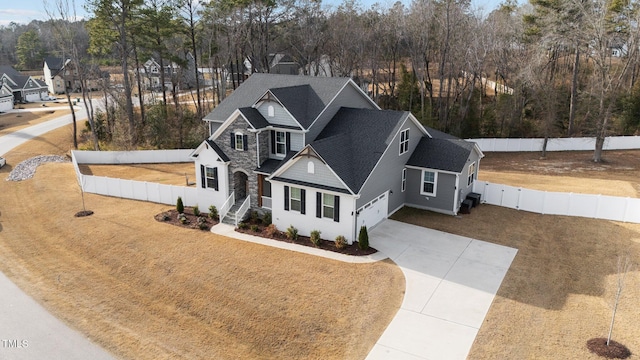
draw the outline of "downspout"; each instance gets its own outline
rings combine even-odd
[[[457,215],[458,206],[459,194],[459,174],[456,174],[455,189],[453,207],[453,211],[454,215]]]
[[[260,149],[259,136],[261,132],[262,131],[258,131],[257,133],[256,131],[256,141],[257,147],[256,152],[257,168],[260,168],[260,158],[259,153]]]

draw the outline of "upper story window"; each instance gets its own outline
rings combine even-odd
[[[248,139],[247,135],[243,135],[242,133],[231,133],[231,141],[230,145],[232,149],[245,151],[248,150]]]
[[[310,160],[307,164],[307,172],[310,174],[314,174],[315,172],[315,166],[313,162],[311,161]]]
[[[409,129],[404,129],[400,134],[400,143],[399,154],[401,155],[407,152],[409,148]]]
[[[270,117],[274,117],[275,115],[275,109],[273,105],[269,105],[267,109],[268,111],[268,116]]]
[[[475,162],[470,165],[469,164],[468,173],[468,181],[467,185],[470,186],[473,182],[475,178],[476,167],[476,163]]]
[[[421,194],[435,196],[436,192],[437,172],[424,170],[422,178],[422,185]]]
[[[286,133],[282,131],[276,131],[275,134],[275,154],[280,155],[285,155],[286,153]]]
[[[407,169],[405,168],[402,169],[401,178],[401,190],[403,193],[406,189],[406,179]]]

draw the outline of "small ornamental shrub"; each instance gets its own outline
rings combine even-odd
[[[270,212],[265,212],[263,216],[262,221],[265,225],[270,225],[272,222],[272,216]]]
[[[256,211],[251,211],[250,215],[250,219],[252,223],[256,223],[260,221],[259,213]]]
[[[165,222],[170,220],[171,218],[169,214],[165,212],[165,213],[162,214],[162,221],[166,221]]]
[[[317,230],[313,230],[310,234],[310,240],[315,247],[319,246],[320,242],[320,236],[321,232]]]
[[[294,227],[292,226],[294,225],[290,225],[287,229],[286,231],[286,235],[288,239],[295,241],[297,240],[298,236],[298,229]]]
[[[253,224],[253,225],[250,226],[250,228],[252,232],[257,232],[255,233],[259,232],[259,228],[258,225]]]
[[[184,205],[181,197],[178,197],[177,200],[176,209],[179,214],[185,213],[184,212]]]
[[[269,224],[265,229],[265,234],[270,237],[274,237],[277,233],[278,235],[278,230],[275,224]]]
[[[341,235],[340,235],[335,238],[335,245],[337,249],[344,249],[347,245],[347,241],[345,237]]]
[[[238,228],[244,230],[246,230],[248,228],[248,224],[244,222],[240,222],[238,225]]]
[[[208,228],[208,224],[207,226],[206,219],[203,217],[198,217],[197,220],[198,227],[202,230],[207,230]]]
[[[193,208],[193,214],[198,217],[201,214],[199,209],[198,205],[195,205]]]
[[[364,224],[360,229],[358,239],[358,247],[362,250],[367,250],[369,247],[369,240],[368,235],[367,228]]]
[[[213,205],[212,204],[209,208],[209,217],[212,219],[217,221],[219,217],[217,207]]]

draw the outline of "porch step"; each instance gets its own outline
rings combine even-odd
[[[235,226],[235,217],[237,212],[246,198],[240,198],[242,199],[238,199],[235,203],[230,209],[226,216],[222,219],[222,223],[224,223],[230,225]]]

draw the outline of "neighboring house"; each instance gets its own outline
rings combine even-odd
[[[0,112],[5,112],[9,110],[13,109],[14,101],[13,93],[10,87],[7,85],[0,79]]]
[[[62,58],[52,57],[45,57],[43,66],[44,78],[48,88],[49,93],[54,94],[65,94],[65,88],[70,92],[79,92],[82,87],[80,75],[76,69],[74,64],[70,59],[62,60]],[[89,90],[97,90],[101,88],[101,82],[110,77],[109,73],[102,71],[96,66],[84,65],[84,74],[87,86]]]
[[[164,72],[165,82],[165,88],[171,91],[174,82],[180,87],[192,88],[196,86],[195,59],[191,53],[186,53],[186,68],[182,68],[174,62],[164,60],[162,68],[157,60],[153,58],[148,59],[139,70],[141,75],[142,86],[147,89],[153,89],[157,90],[161,88],[161,73]],[[200,70],[197,71],[202,86],[204,83],[204,77]]]
[[[300,67],[294,60],[290,55],[286,54],[278,53],[270,54],[268,58],[269,64],[269,73],[274,74],[279,74],[298,75],[300,72]]]
[[[42,100],[48,98],[48,94],[47,85],[42,81],[27,75],[22,74],[10,66],[0,66],[0,80],[11,89],[14,99],[14,103],[24,103]]]
[[[239,204],[259,212],[271,211],[273,223],[282,230],[293,224],[302,235],[309,235],[313,229],[321,230],[323,239],[332,239],[342,234],[352,244],[361,225],[371,228],[405,205],[450,214],[457,214],[462,202],[471,191],[483,155],[477,145],[422,126],[410,112],[382,110],[349,78],[327,78],[264,74],[253,74],[203,120],[209,123],[210,135],[192,154],[195,161],[202,207],[214,205],[223,212],[233,203],[238,203],[229,213],[234,214]]]

